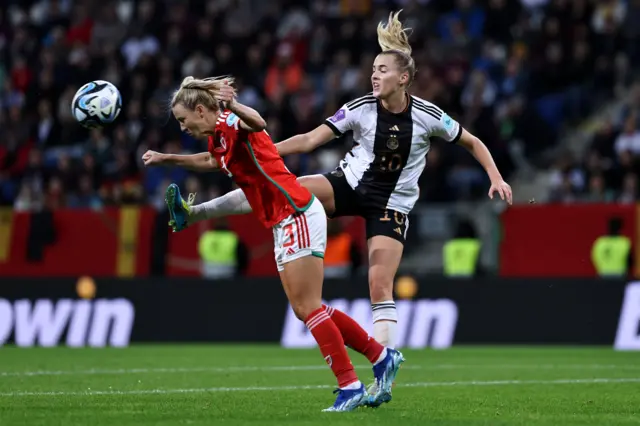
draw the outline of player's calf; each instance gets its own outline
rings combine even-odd
[[[374,382],[368,389],[370,396],[368,403],[369,406],[376,407],[391,400],[391,388],[398,371],[399,366],[404,360],[403,356],[397,351],[391,348],[386,348],[369,336],[365,330],[355,321],[344,313],[327,305],[323,305],[324,309],[339,329],[346,345],[366,356],[373,366]]]

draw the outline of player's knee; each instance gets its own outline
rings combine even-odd
[[[376,265],[370,268],[369,273],[369,284],[371,301],[375,303],[376,302],[388,300],[392,299],[393,287],[393,276],[385,268]]]
[[[311,314],[322,306],[321,301],[291,301],[291,306],[294,313],[299,320],[304,322]]]

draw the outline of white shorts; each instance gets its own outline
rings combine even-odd
[[[273,227],[275,259],[279,273],[284,270],[284,264],[300,258],[312,255],[317,257],[324,258],[327,240],[327,216],[321,203],[314,197],[313,201],[307,210],[303,212],[298,212],[288,217]]]

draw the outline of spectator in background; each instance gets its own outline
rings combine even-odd
[[[475,108],[489,108],[493,106],[497,95],[497,91],[494,83],[488,80],[486,72],[482,70],[474,70],[470,76],[468,85],[465,88],[462,94],[462,104],[467,110]]]
[[[121,49],[122,54],[126,61],[127,68],[131,70],[136,67],[141,58],[145,55],[153,56],[160,50],[160,45],[157,39],[152,34],[144,34],[144,29],[140,26],[133,26],[130,30],[129,36],[124,43]]]
[[[612,32],[615,28],[620,26],[625,21],[626,13],[626,5],[624,1],[618,0],[602,0],[597,3],[595,11],[592,16],[592,26],[597,34],[607,34]]]
[[[279,46],[277,52],[277,56],[273,64],[269,68],[265,80],[265,85],[264,89],[267,96],[272,102],[277,100],[279,97],[296,92],[302,83],[303,75],[303,71],[299,64],[294,60],[293,55],[294,54],[292,45],[288,43],[284,43]]]
[[[562,175],[560,184],[555,187],[550,194],[549,201],[553,203],[572,203],[577,202],[579,198],[576,193],[577,192],[571,179],[570,175]]]
[[[80,177],[77,190],[70,194],[67,205],[72,208],[86,208],[97,209],[102,206],[102,202],[94,190],[94,185],[91,176],[85,174]]]
[[[324,259],[324,272],[326,278],[346,278],[354,274],[361,263],[361,254],[349,233],[344,230],[340,219],[330,219],[327,224],[327,246]]]
[[[611,120],[605,120],[600,126],[593,136],[591,143],[591,149],[597,152],[599,156],[608,159],[612,159],[615,157],[614,148],[616,137],[617,139],[615,126]]]
[[[455,234],[443,247],[442,253],[443,261],[443,272],[445,276],[453,278],[470,278],[482,273],[480,265],[481,240],[477,237],[477,232],[471,221],[463,219],[457,223]]]
[[[636,172],[638,166],[638,162],[630,151],[622,151],[617,158],[616,167],[611,171],[609,183],[611,188],[622,188],[624,177],[627,174]]]
[[[102,51],[109,46],[115,46],[119,45],[126,33],[126,27],[118,16],[117,11],[110,3],[101,5],[100,13],[96,15],[96,21],[91,33],[91,46],[97,51]]]
[[[22,211],[37,212],[43,209],[43,198],[41,193],[35,192],[31,186],[27,183],[23,183],[13,205],[14,210],[19,212]]]
[[[589,202],[600,203],[610,202],[613,201],[613,197],[609,190],[607,191],[605,180],[603,175],[599,174],[595,174],[590,177],[588,186],[588,190],[587,194],[583,197],[583,201]]]
[[[38,115],[37,130],[36,143],[41,146],[52,146],[60,139],[60,132],[59,125],[53,114],[51,102],[47,99],[41,99],[38,104]]]
[[[623,131],[617,138],[615,142],[615,150],[618,156],[624,151],[628,151],[635,155],[640,154],[640,132],[638,131],[636,122],[637,120],[635,114],[630,114],[625,121]]]
[[[439,23],[439,29],[440,35],[444,41],[454,40],[464,34],[466,38],[478,40],[482,35],[485,22],[485,12],[480,6],[476,5],[474,0],[456,0],[456,9],[442,17]]]
[[[638,178],[637,174],[633,173],[629,173],[624,176],[621,193],[618,198],[617,202],[624,204],[632,204],[638,201]]]
[[[631,240],[622,233],[623,225],[622,219],[618,217],[609,218],[608,225],[608,232],[595,240],[592,247],[591,259],[598,275],[605,277],[622,277],[626,276],[633,266],[633,252]]]
[[[203,277],[218,279],[230,279],[236,277],[242,276],[246,271],[248,264],[249,257],[247,248],[236,233],[230,230],[225,218],[219,218],[209,231],[204,232],[200,237],[198,248],[198,252],[201,258],[201,272]]]

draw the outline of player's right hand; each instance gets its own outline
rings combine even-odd
[[[164,154],[152,150],[148,150],[141,156],[145,166],[155,166],[160,165],[164,162],[165,158]]]

